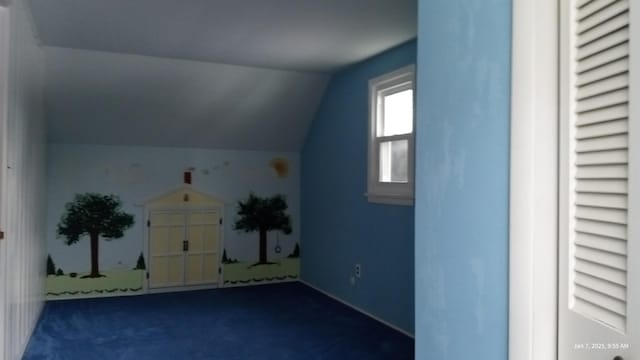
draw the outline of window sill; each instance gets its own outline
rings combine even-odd
[[[363,194],[366,196],[369,202],[373,203],[389,205],[412,206],[414,205],[414,199],[413,197],[394,195],[378,194],[368,193]]]

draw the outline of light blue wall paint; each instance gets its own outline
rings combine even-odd
[[[282,249],[281,254],[274,254],[276,235],[273,231],[268,234],[269,248],[269,260],[290,254],[300,237],[299,154],[293,153],[175,148],[77,145],[51,144],[49,148],[48,173],[47,247],[56,264],[66,272],[83,272],[89,269],[89,241],[85,239],[71,246],[64,245],[62,239],[56,238],[56,227],[66,203],[72,200],[75,193],[94,192],[119,195],[123,202],[123,209],[135,216],[136,224],[120,239],[100,242],[100,270],[115,269],[129,269],[133,267],[143,246],[144,228],[146,221],[144,203],[157,196],[165,194],[182,186],[183,172],[193,166],[193,188],[217,198],[225,202],[225,223],[224,227],[225,243],[229,257],[245,261],[254,261],[258,258],[257,233],[244,234],[233,230],[232,225],[237,213],[237,201],[246,198],[251,190],[261,196],[280,194],[286,195],[292,222],[293,231],[291,235],[278,234]],[[289,165],[289,175],[285,178],[278,178],[269,163],[275,157],[287,158]]]
[[[468,359],[491,360],[507,359],[508,273],[508,205],[511,0],[430,0],[419,2],[417,166],[415,223],[416,289],[416,359]]]
[[[367,185],[368,80],[375,77],[415,62],[416,42],[412,41],[375,57],[341,71],[333,76],[307,138],[302,154],[302,279],[409,332],[413,332],[413,207],[370,204],[364,195]],[[362,265],[362,276],[353,287],[349,280],[357,262]]]

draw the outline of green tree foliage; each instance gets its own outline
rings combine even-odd
[[[57,231],[58,237],[63,237],[67,245],[76,244],[83,236],[89,236],[91,243],[91,273],[84,277],[102,277],[99,271],[98,254],[99,239],[101,235],[106,241],[123,237],[124,231],[134,224],[133,216],[122,211],[120,199],[114,195],[105,195],[94,193],[76,194],[74,199],[65,205],[65,212],[58,224]]]
[[[58,268],[56,272],[56,276],[63,276],[64,274],[63,270],[60,268]]]
[[[142,252],[141,252],[137,260],[136,266],[135,266],[134,270],[146,270],[146,265],[144,257]]]
[[[47,256],[46,270],[46,274],[49,275],[55,275],[56,273],[56,268],[55,264],[52,259],[50,255]]]
[[[292,231],[290,218],[286,211],[288,206],[284,195],[276,195],[272,197],[261,198],[250,192],[249,198],[238,203],[238,218],[234,225],[234,230],[242,230],[246,232],[259,232],[259,261],[253,265],[265,264],[269,264],[267,257],[267,231],[278,230],[289,235]]]

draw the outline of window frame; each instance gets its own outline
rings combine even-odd
[[[396,205],[413,205],[414,199],[415,153],[415,123],[416,93],[415,64],[412,64],[369,80],[369,112],[368,121],[369,125],[368,138],[368,180],[366,196],[369,202]],[[405,134],[385,136],[376,136],[382,123],[380,114],[384,112],[383,105],[379,100],[383,97],[410,89],[413,91],[413,121],[411,133]],[[403,183],[385,182],[380,181],[380,147],[381,143],[398,140],[408,140],[408,147],[407,182]]]

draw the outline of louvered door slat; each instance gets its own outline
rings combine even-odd
[[[600,251],[596,249],[575,245],[575,255],[576,259],[580,259],[624,272],[627,270],[626,265],[626,257],[607,252]]]
[[[607,51],[598,53],[584,59],[578,62],[576,67],[576,71],[578,74],[582,74],[586,72],[613,62],[628,57],[629,51],[629,47],[628,43],[624,42],[607,50]]]
[[[584,193],[576,193],[576,205],[588,206],[606,208],[627,210],[627,196],[625,195],[602,194]]]
[[[578,179],[625,179],[628,175],[628,171],[626,163],[625,165],[603,165],[581,166],[577,166],[576,177]]]
[[[576,288],[574,293],[576,297],[589,302],[594,305],[596,305],[623,317],[626,315],[626,302],[618,299],[607,294],[587,287],[576,283]]]
[[[593,179],[583,179],[576,182],[575,191],[579,193],[590,193],[611,194],[615,194],[622,195],[626,196],[627,192],[627,180]]]
[[[576,165],[588,165],[621,164],[627,164],[628,160],[628,150],[610,150],[608,151],[604,151],[581,153],[577,154],[576,159]]]
[[[624,301],[626,300],[626,288],[617,284],[600,279],[581,273],[577,273],[575,279],[575,283],[583,287],[593,289],[598,292],[612,297],[617,300]]]
[[[625,0],[614,3],[589,17],[586,18],[578,23],[577,32],[581,34],[615,17],[628,10],[628,1]]]
[[[583,246],[610,252],[617,254],[622,255],[626,254],[627,248],[627,242],[624,240],[603,237],[598,235],[581,233],[577,233],[575,241],[577,245],[581,245]]]
[[[586,260],[579,259],[575,259],[574,271],[578,272],[602,279],[626,287],[626,272],[606,266],[602,265]]]
[[[602,123],[594,124],[586,126],[581,126],[577,128],[576,135],[576,139],[580,140],[590,138],[608,136],[613,135],[626,134],[628,131],[628,122],[625,118],[620,120],[613,121]]]
[[[578,42],[578,46],[582,46],[615,31],[616,31],[628,25],[629,21],[629,17],[628,12],[624,12],[619,15],[592,28],[591,29],[580,34]]]
[[[616,135],[595,139],[588,139],[577,142],[575,150],[577,153],[597,151],[628,149],[628,135]]]
[[[629,63],[628,58],[621,58],[616,60],[582,73],[576,84],[579,86],[578,93],[578,99],[586,97],[585,95],[581,95],[580,92],[586,85],[599,81],[607,79],[614,76],[627,73],[629,69]]]
[[[590,1],[585,2],[583,6],[578,5],[577,17],[580,22],[584,21],[587,17],[592,16],[596,13],[613,4],[617,1],[615,0],[596,0]]]
[[[590,83],[579,87],[577,93],[577,98],[580,100],[595,96],[600,95],[617,90],[624,89],[628,87],[628,76],[625,71],[617,75],[611,76],[605,76],[601,78],[604,80]]]
[[[629,33],[628,28],[623,28],[613,33],[601,38],[582,47],[578,48],[577,53],[577,60],[582,60],[601,52],[627,42],[629,38]]]
[[[601,122],[610,121],[620,119],[624,119],[628,117],[628,108],[627,104],[622,104],[606,108],[581,114],[576,120],[575,125],[580,126]]]
[[[580,113],[597,109],[609,107],[614,105],[623,104],[628,102],[628,91],[627,88],[615,91],[592,97],[578,101],[576,111]]]
[[[572,102],[575,112],[572,121],[573,147],[572,151],[573,195],[574,201],[570,211],[573,217],[570,239],[573,261],[571,295],[573,302],[573,310],[587,317],[620,330],[624,329],[627,313],[627,287],[628,213],[629,109],[630,62],[629,55],[629,25],[630,17],[628,0],[595,0],[581,2],[577,5],[575,41],[575,78]]]
[[[626,238],[626,225],[613,223],[604,221],[597,219],[598,221],[577,218],[575,228],[576,232],[597,235],[605,237],[623,240],[627,239]],[[601,249],[601,247],[597,247],[595,248]]]
[[[585,219],[599,221],[604,221],[609,222],[615,224],[621,224],[625,225],[627,222],[627,216],[626,211],[617,209],[599,208],[595,207],[581,206],[576,206],[576,218],[581,219]],[[603,240],[600,237],[594,240],[601,241]],[[607,243],[606,246],[611,246],[611,243]],[[593,247],[599,248],[601,247],[595,246],[590,246]],[[576,239],[576,243],[579,243],[578,239]],[[604,246],[603,249],[607,249]]]

